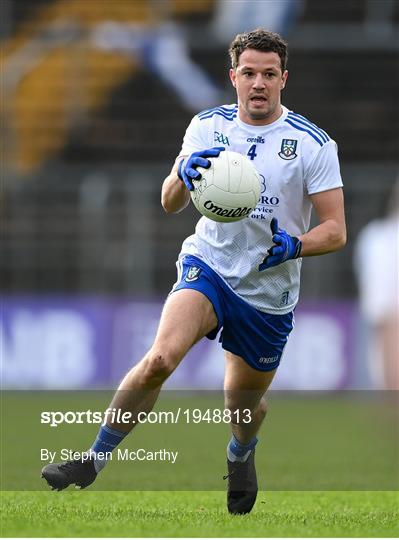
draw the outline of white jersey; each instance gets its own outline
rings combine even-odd
[[[258,269],[272,244],[270,222],[273,216],[278,219],[279,226],[295,237],[309,230],[312,206],[309,195],[342,186],[336,143],[322,130],[303,117],[283,107],[283,112],[279,119],[269,125],[255,126],[246,124],[238,118],[238,107],[234,104],[203,111],[194,117],[186,131],[180,156],[185,156],[195,151],[218,146],[244,154],[253,161],[262,179],[262,192],[258,205],[249,217],[234,223],[219,223],[203,217],[198,221],[194,234],[184,241],[180,257],[189,254],[199,257],[221,276],[236,293],[255,308],[268,313],[277,314],[287,313],[295,307],[299,294],[301,259],[290,260],[261,272]]]

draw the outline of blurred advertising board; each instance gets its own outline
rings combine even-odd
[[[140,360],[151,345],[154,337],[162,308],[162,301],[135,299],[122,300],[105,297],[8,296],[3,298],[0,330],[1,350],[1,376],[3,388],[19,388],[74,389],[115,387],[128,369]],[[306,390],[334,390],[359,387],[359,377],[356,362],[358,341],[356,337],[358,322],[355,302],[340,301],[304,302],[298,305],[295,316],[296,324],[285,351],[283,359],[273,384],[273,389]],[[193,348],[167,382],[165,387],[175,389],[220,389],[223,385],[224,363],[223,352],[217,340],[204,339]]]

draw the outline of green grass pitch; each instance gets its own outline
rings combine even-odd
[[[102,410],[110,397],[102,392],[69,393],[7,392],[2,395],[1,468],[1,537],[395,537],[399,536],[398,454],[399,436],[397,397],[372,394],[316,394],[294,395],[278,393],[270,397],[271,413],[262,430],[257,451],[257,462],[260,490],[256,504],[251,514],[244,516],[229,516],[225,501],[225,449],[230,426],[217,424],[142,425],[121,444],[122,448],[168,448],[180,451],[176,465],[161,463],[111,462],[92,486],[82,491],[71,489],[52,493],[40,477],[40,448],[47,447],[55,450],[65,447],[81,450],[86,449],[97,433],[98,425],[62,426],[53,429],[40,424],[40,410]],[[168,410],[178,406],[207,408],[220,406],[220,397],[213,395],[166,395],[162,396],[157,405],[159,410]]]
[[[225,494],[220,492],[96,492],[71,490],[63,492],[8,492],[2,494],[2,536],[21,537],[147,537],[311,537],[396,537],[399,533],[398,493],[393,492],[260,492],[253,512],[245,516],[229,516],[225,509]]]

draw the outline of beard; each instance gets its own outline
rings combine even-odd
[[[247,113],[250,118],[254,120],[260,120],[265,119],[269,117],[271,113],[269,109],[261,110],[257,110],[247,109]]]
[[[260,108],[252,106],[250,101],[248,101],[245,108],[245,112],[250,119],[254,121],[262,121],[270,119],[272,117],[276,116],[277,111],[279,107],[279,104],[275,102],[270,102],[269,100],[265,103],[265,107]]]

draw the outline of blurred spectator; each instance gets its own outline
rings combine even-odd
[[[360,299],[360,310],[369,329],[368,362],[371,378],[377,387],[388,389],[399,389],[399,178],[389,201],[388,213],[385,217],[370,222],[359,234],[355,248],[355,269],[358,280]]]

